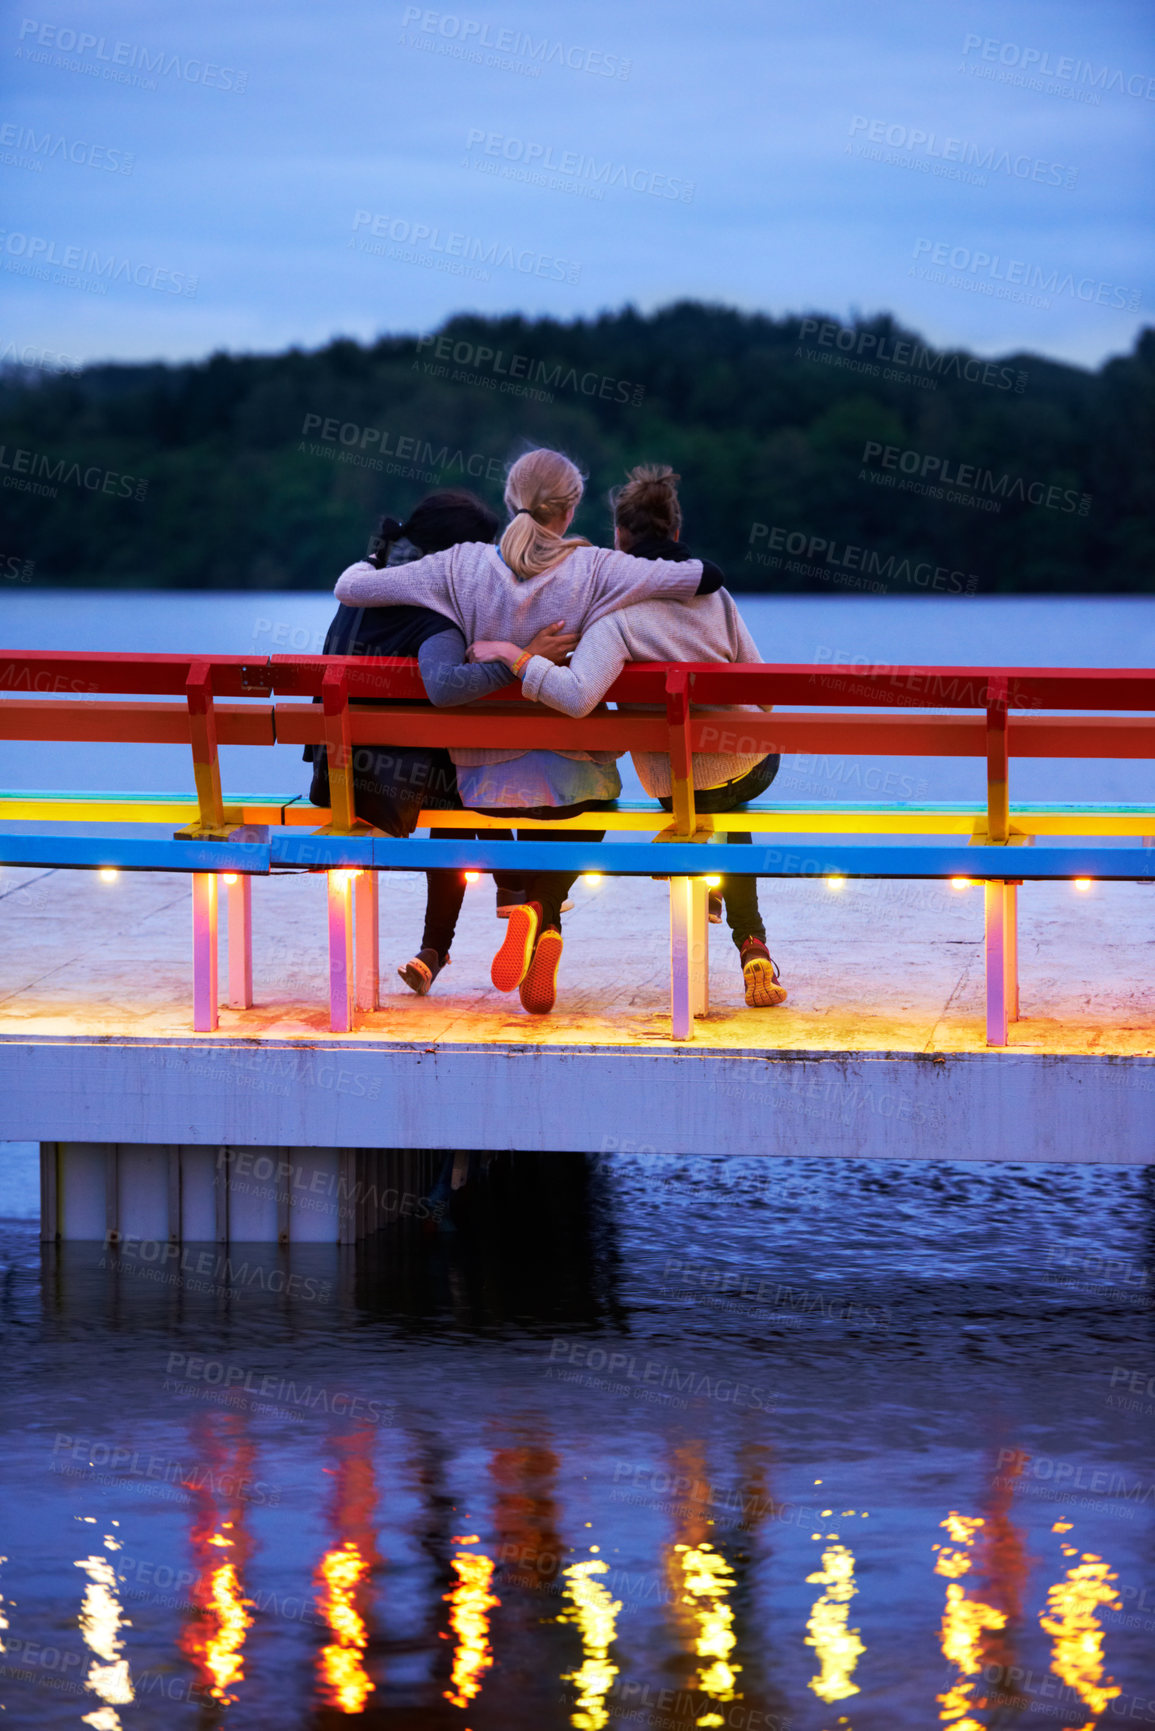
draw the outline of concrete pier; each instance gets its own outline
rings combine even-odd
[[[328,1032],[325,877],[278,876],[253,885],[254,1007],[222,1010],[216,1034],[192,1034],[190,886],[186,878],[134,873],[103,883],[96,874],[7,869],[0,874],[0,1090],[3,1139],[120,1147],[123,1196],[150,1194],[150,1219],[171,1208],[160,1149],[187,1151],[191,1209],[210,1210],[198,1164],[226,1149],[304,1152],[334,1172],[342,1150],[548,1149],[610,1154],[620,1148],[735,1155],[1145,1163],[1155,1161],[1155,889],[1147,885],[1026,885],[1020,892],[1021,1013],[1006,1051],[987,1051],[983,1029],[983,891],[930,883],[763,882],[760,894],[771,947],[791,995],[777,1010],[746,1010],[735,952],[725,926],[712,929],[709,1008],[689,1045],[670,1039],[666,886],[634,879],[575,886],[555,1014],[535,1019],[489,985],[488,963],[501,934],[488,879],[469,889],[452,962],[425,1000],[412,996],[395,975],[419,945],[425,881],[415,874],[392,874],[381,881],[381,1005],[345,1036]],[[271,1201],[236,1197],[249,1229],[275,1243],[285,1228]],[[93,1168],[88,1209],[107,1231],[108,1201]],[[301,1241],[317,1223],[300,1216],[288,1228]]]

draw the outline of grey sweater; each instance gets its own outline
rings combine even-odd
[[[655,601],[634,605],[600,619],[584,633],[567,667],[556,667],[544,657],[533,656],[522,673],[523,693],[573,717],[592,712],[629,661],[760,663],[762,659],[729,593],[723,588],[713,594],[682,601]],[[693,763],[695,788],[716,787],[743,775],[766,755],[764,750],[741,754],[740,727],[720,731],[719,743],[729,748],[717,753],[694,753]],[[668,755],[634,752],[633,762],[644,787],[652,797],[669,796],[672,788]],[[759,712],[756,706],[701,706],[716,713]]]
[[[492,544],[463,543],[400,566],[381,570],[362,561],[344,571],[336,586],[337,599],[348,606],[379,606],[414,602],[456,619],[469,643],[483,638],[527,643],[539,629],[563,619],[567,629],[581,633],[613,611],[659,595],[675,599],[694,596],[702,577],[702,561],[650,560],[603,548],[578,547],[551,571],[523,581],[516,578]],[[453,761],[465,766],[512,761],[533,749],[531,725],[523,750],[452,748]],[[561,753],[579,759],[606,760],[605,753]]]

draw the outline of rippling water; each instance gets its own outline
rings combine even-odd
[[[4,1432],[0,1698],[10,1725],[317,1727],[340,1723],[504,1731],[611,1726],[822,1731],[1155,1723],[1155,1350],[1155,1185],[1150,1169],[885,1164],[517,1156],[477,1164],[448,1221],[413,1220],[354,1250],[196,1245],[152,1263],[85,1244],[41,1251],[30,1224],[3,1226]]]

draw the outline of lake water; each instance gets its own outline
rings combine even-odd
[[[530,1731],[608,1726],[843,1731],[1155,1722],[1155,1349],[1155,1174],[1134,1170],[737,1161],[557,1157],[495,1162],[466,1188],[454,1231],[397,1227],[354,1252],[237,1247],[195,1246],[167,1270],[79,1244],[42,1256],[29,1227],[2,1229],[5,1365],[1,1700],[11,1725],[322,1727],[357,1716],[368,1726]]]
[[[0,1148],[0,1300],[4,1334],[0,1524],[0,1704],[11,1726],[308,1728],[358,1722],[395,1731],[598,1731],[601,1726],[666,1731],[914,1731],[1155,1724],[1155,1169],[703,1159],[511,1155],[478,1167],[447,1212],[437,1198],[358,1249],[185,1246],[177,1258],[38,1245],[31,1149]],[[1143,601],[837,601],[792,597],[742,602],[766,658],[1141,666],[1155,661],[1155,606]],[[50,595],[9,598],[5,636],[11,646],[262,652],[320,647],[327,596]],[[1020,796],[1155,797],[1146,765],[1023,767]],[[7,786],[109,786],[108,748],[5,752]],[[230,754],[225,782],[235,790],[301,786],[296,752]],[[190,785],[183,753],[127,750],[115,780],[146,791]],[[978,795],[977,766],[887,763],[878,771],[917,775],[944,799]],[[870,789],[808,767],[808,798],[862,798]]]

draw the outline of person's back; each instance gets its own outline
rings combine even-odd
[[[731,597],[722,588],[694,599],[650,600],[626,607],[595,622],[583,635],[568,667],[556,667],[508,642],[473,643],[471,653],[501,656],[521,682],[524,693],[570,715],[584,716],[597,706],[630,661],[757,663],[761,658]],[[614,495],[616,541],[634,557],[687,562],[691,556],[680,542],[681,512],[676,490],[677,476],[667,467],[641,466]],[[769,1008],[787,997],[768,951],[757,899],[755,877],[727,876],[723,891],[725,910],[741,961],[747,1005]],[[731,812],[763,793],[775,778],[778,755],[733,751],[693,754],[695,808],[703,814]],[[646,790],[670,811],[672,787],[669,755],[663,753],[633,753],[635,766]],[[730,842],[750,842],[748,833],[731,833]],[[747,710],[752,706],[725,706],[725,710]]]

